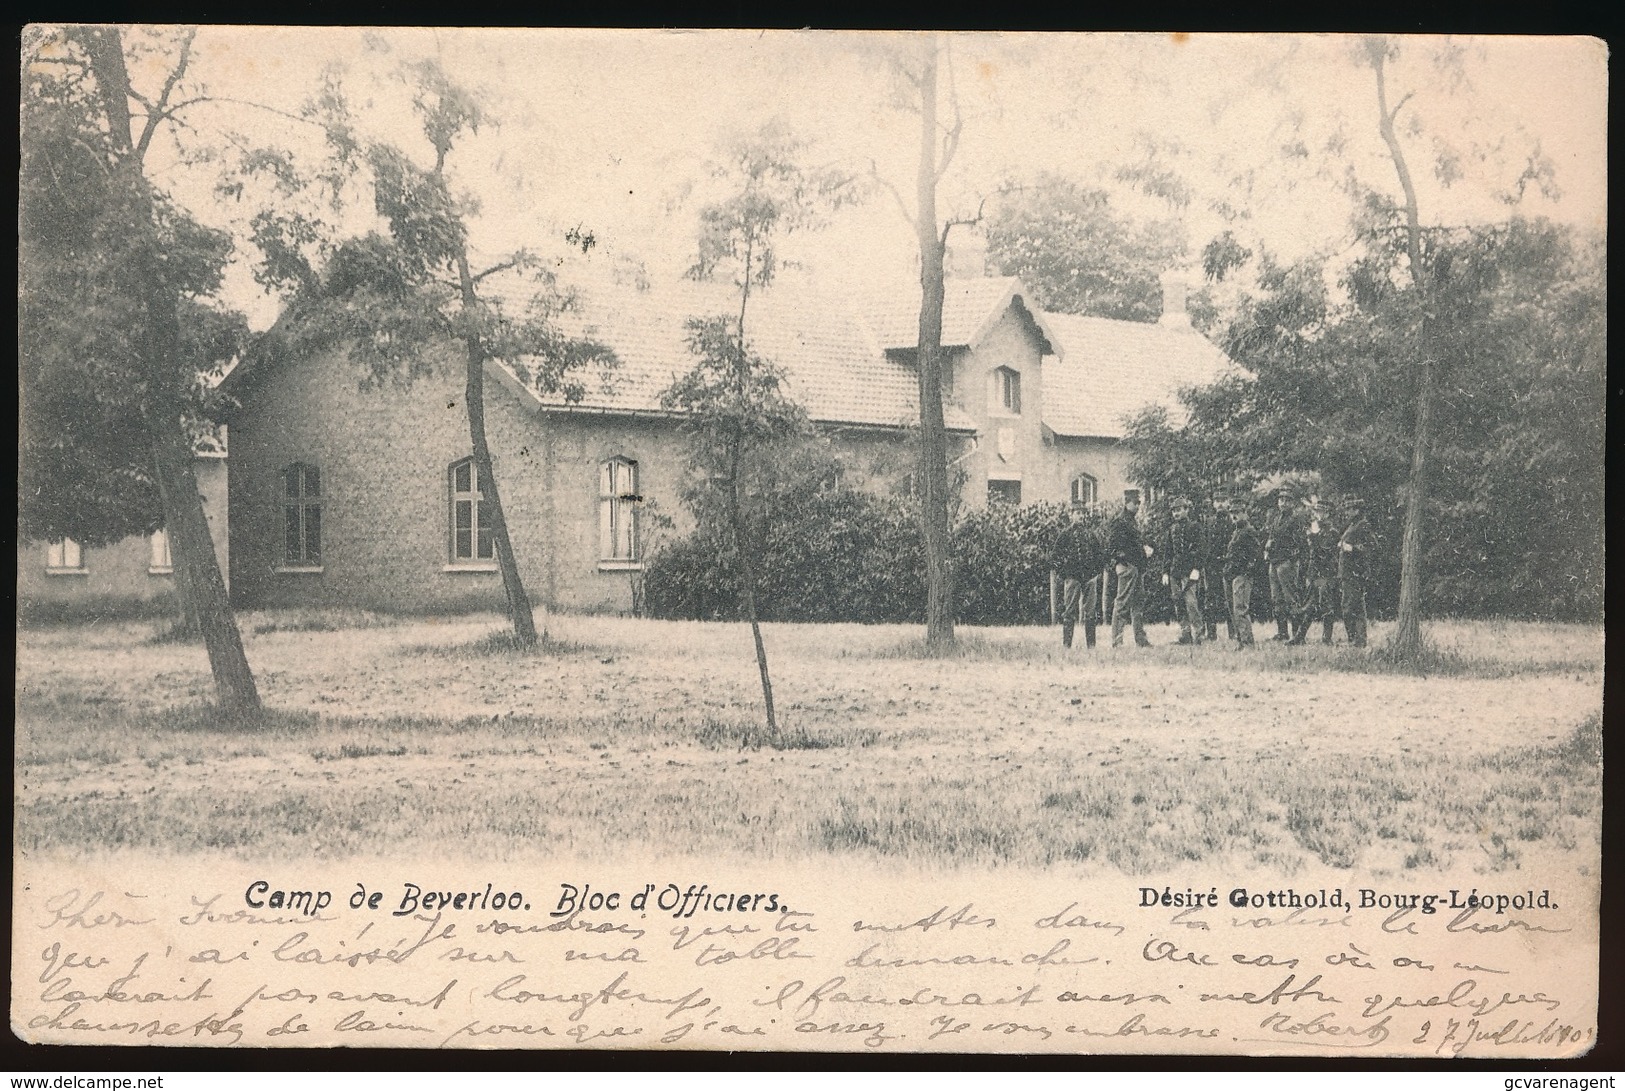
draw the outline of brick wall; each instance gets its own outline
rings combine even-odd
[[[450,352],[443,372],[407,387],[360,388],[360,368],[342,356],[328,355],[266,367],[238,392],[244,406],[232,422],[232,583],[234,600],[244,608],[333,605],[416,613],[502,608],[502,588],[495,565],[454,564],[451,557],[449,466],[470,454],[460,366]],[[684,535],[692,523],[680,500],[688,445],[675,420],[542,410],[493,374],[486,383],[487,430],[522,579],[536,604],[569,611],[624,612],[631,610],[637,569],[599,556],[600,465],[616,456],[638,463],[638,492],[645,498],[644,537]],[[1022,321],[1009,313],[974,350],[957,354],[954,393],[982,429],[980,447],[965,460],[967,502],[985,503],[988,466],[1007,466],[1023,475],[1023,501],[1065,499],[1066,485],[1043,433],[1040,355]],[[891,496],[916,465],[914,436],[903,431],[851,428],[830,433],[847,461],[849,484]],[[282,471],[295,462],[314,466],[321,472],[321,564],[292,566],[286,561]],[[990,406],[988,372],[1004,364],[1022,375],[1022,415],[998,417]],[[999,427],[1013,429],[1013,458],[997,458]],[[656,532],[650,513],[671,517],[673,528]]]
[[[403,612],[439,612],[502,608],[503,595],[495,564],[453,563],[448,468],[470,454],[460,366],[449,363],[442,373],[404,388],[360,389],[358,368],[339,356],[282,363],[243,394],[244,409],[232,425],[234,470],[231,492],[234,598],[246,608],[339,605]],[[487,432],[521,576],[536,604],[577,611],[626,611],[632,607],[632,570],[599,558],[599,465],[612,456],[638,462],[640,493],[682,527],[687,524],[677,496],[683,468],[683,440],[673,422],[578,413],[539,413],[502,383],[488,378],[486,385]],[[284,555],[283,469],[296,461],[321,470],[321,565],[289,566]]]
[[[953,399],[977,423],[977,449],[960,462],[966,474],[963,500],[973,508],[986,504],[990,478],[1020,479],[1022,504],[1058,498],[1052,494],[1049,452],[1045,448],[1042,421],[1043,400],[1041,354],[1027,326],[1010,308],[978,344],[954,354]],[[1006,366],[1020,374],[1021,414],[1013,417],[1004,413],[992,384],[992,372]],[[1009,435],[1008,449],[1001,450],[1001,432]]]
[[[1022,503],[1069,503],[1073,476],[1084,472],[1096,478],[1098,500],[1109,504],[1120,500],[1123,489],[1135,486],[1128,474],[1128,453],[1115,439],[1061,437],[1047,431],[1042,424],[1044,398],[1042,356],[1025,322],[1010,309],[979,344],[957,352],[954,359],[954,400],[977,423],[977,448],[960,463],[966,472],[964,499],[971,507],[986,504],[990,478],[1020,478]],[[989,375],[1000,366],[1012,368],[1021,376],[1021,416],[1004,415],[996,399]],[[1009,430],[1009,452],[1000,452],[1000,432]]]
[[[1128,475],[1129,452],[1115,439],[1099,438],[1055,437],[1048,462],[1049,488],[1057,502],[1069,502],[1072,478],[1079,473],[1087,473],[1097,479],[1097,501],[1109,505],[1121,502],[1123,490],[1138,486]]]
[[[147,536],[132,536],[106,547],[81,550],[81,572],[50,572],[47,568],[47,542],[18,543],[17,552],[17,590],[20,614],[59,614],[77,616],[101,613],[157,613],[172,609],[173,575],[152,569],[152,544]],[[227,527],[228,464],[225,458],[201,457],[194,463],[199,489],[222,571],[229,566],[229,538]]]

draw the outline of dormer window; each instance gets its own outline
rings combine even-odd
[[[1021,374],[1012,368],[1000,366],[991,373],[992,387],[990,397],[990,411],[996,414],[1019,416],[1021,412]]]

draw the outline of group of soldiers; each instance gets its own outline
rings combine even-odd
[[[1060,615],[1064,645],[1071,647],[1080,620],[1088,647],[1094,647],[1103,598],[1110,592],[1111,646],[1122,646],[1125,626],[1131,627],[1136,646],[1149,647],[1143,620],[1147,582],[1158,580],[1168,590],[1180,628],[1179,645],[1217,640],[1218,615],[1224,615],[1228,637],[1241,649],[1254,647],[1252,608],[1255,580],[1264,579],[1277,628],[1274,640],[1300,646],[1318,621],[1321,643],[1331,645],[1335,620],[1341,615],[1350,645],[1363,648],[1367,641],[1366,595],[1374,540],[1360,497],[1348,496],[1334,509],[1282,486],[1269,495],[1273,505],[1262,530],[1254,526],[1246,498],[1234,497],[1215,504],[1218,518],[1205,524],[1193,517],[1191,500],[1178,496],[1171,503],[1172,520],[1158,545],[1147,541],[1140,522],[1140,490],[1125,490],[1123,509],[1108,522],[1102,534],[1088,523],[1086,506],[1074,504],[1070,522],[1057,536],[1050,559],[1061,590]]]

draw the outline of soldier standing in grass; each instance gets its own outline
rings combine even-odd
[[[1107,551],[1117,579],[1117,590],[1112,609],[1112,647],[1121,647],[1125,620],[1131,620],[1136,647],[1150,647],[1143,625],[1141,572],[1154,550],[1144,543],[1137,517],[1140,504],[1140,490],[1130,489],[1124,492],[1124,508],[1112,521],[1108,535]]]
[[[1073,501],[1069,522],[1059,533],[1052,549],[1051,568],[1062,581],[1062,607],[1061,616],[1063,647],[1071,648],[1081,605],[1087,648],[1095,647],[1101,575],[1104,564],[1104,554],[1097,531],[1085,519],[1087,505],[1081,501]]]
[[[1263,561],[1262,544],[1247,512],[1244,501],[1237,500],[1230,508],[1232,523],[1232,533],[1225,551],[1224,564],[1227,580],[1230,584],[1232,609],[1232,629],[1239,648],[1249,648],[1255,646],[1250,609],[1250,602],[1255,572]]]
[[[1363,648],[1367,642],[1366,588],[1370,572],[1370,555],[1375,546],[1375,538],[1365,517],[1363,500],[1355,495],[1346,501],[1349,525],[1338,541],[1337,570],[1341,589],[1344,624],[1351,646]]]
[[[1166,569],[1162,578],[1173,599],[1174,612],[1181,628],[1177,643],[1182,645],[1201,644],[1207,631],[1200,600],[1202,570],[1207,566],[1203,551],[1202,529],[1191,516],[1192,505],[1189,499],[1182,496],[1173,500],[1172,519],[1164,539],[1164,558]]]
[[[1264,549],[1269,581],[1269,592],[1277,626],[1276,640],[1296,645],[1303,643],[1306,622],[1301,561],[1307,549],[1308,521],[1303,508],[1285,487],[1275,490],[1276,507],[1266,521]]]
[[[1235,639],[1230,600],[1230,587],[1222,569],[1222,558],[1231,533],[1229,519],[1222,505],[1210,498],[1200,519],[1203,545],[1202,553],[1210,565],[1201,570],[1203,612],[1207,622],[1207,637],[1209,641],[1217,641],[1219,618],[1223,617],[1228,640]]]
[[[1330,521],[1330,511],[1320,514],[1317,507],[1317,498],[1309,497],[1310,516],[1306,553],[1308,592],[1308,620],[1318,618],[1321,624],[1321,644],[1332,645],[1334,624],[1337,613],[1339,538]]]

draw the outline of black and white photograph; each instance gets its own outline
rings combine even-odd
[[[1572,1059],[1598,1045],[1605,557],[1607,45],[1581,37],[33,25],[22,32],[19,195],[19,454],[11,1030],[47,1045]]]

